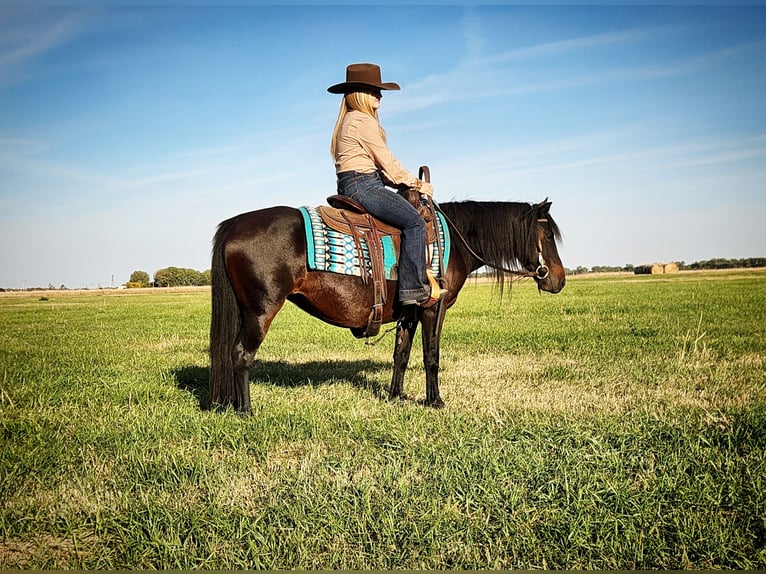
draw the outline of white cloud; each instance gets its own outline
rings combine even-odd
[[[29,7],[13,6],[0,9],[0,86],[12,85],[28,78],[31,73],[26,65],[50,52],[66,45],[83,34],[92,24],[90,11],[79,9],[75,10],[47,7]]]

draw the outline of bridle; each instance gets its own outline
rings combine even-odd
[[[529,276],[535,277],[539,280],[543,280],[549,277],[550,272],[549,268],[546,263],[543,255],[542,244],[541,240],[538,236],[537,246],[538,252],[538,266],[534,273]],[[539,223],[548,223],[548,218],[538,218],[537,221]]]
[[[542,242],[539,236],[537,243],[538,265],[535,271],[524,272],[489,263],[482,257],[475,252],[453,223],[445,213],[441,210],[436,202],[433,202],[434,208],[439,211],[445,219],[450,225],[450,229],[459,238],[463,245],[471,255],[486,266],[491,267],[508,274],[515,275],[518,279],[529,278],[535,278],[540,281],[549,277],[550,270],[543,256]],[[537,223],[548,223],[548,218],[538,218]]]
[[[550,272],[543,255],[542,242],[539,236],[537,241],[538,259],[538,266],[534,272],[523,272],[516,270],[508,269],[501,266],[490,264],[474,251],[450,219],[439,207],[432,197],[428,197],[427,202],[428,208],[433,212],[438,211],[450,225],[451,229],[458,237],[469,253],[484,265],[515,276],[520,279],[525,278],[535,278],[540,281],[548,278]],[[420,166],[417,178],[430,183],[430,170],[428,166]],[[537,223],[548,223],[548,218],[538,218]]]

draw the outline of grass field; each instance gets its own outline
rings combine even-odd
[[[386,401],[393,336],[372,347],[287,305],[273,325],[252,375],[253,416],[246,419],[207,408],[209,292],[25,293],[0,299],[0,568],[217,568],[377,568],[620,568],[766,568],[766,270],[649,275],[575,276],[559,296],[539,295],[531,283],[517,283],[502,299],[490,284],[469,284],[446,319],[442,345],[442,411],[419,406],[425,387],[417,344],[404,390],[416,400]]]

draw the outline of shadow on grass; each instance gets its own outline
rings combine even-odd
[[[368,374],[392,370],[392,365],[388,362],[364,360],[356,361],[312,361],[301,363],[294,363],[283,361],[256,361],[251,371],[251,383],[291,388],[306,386],[320,386],[341,383],[349,383],[357,388],[369,391],[378,398],[386,398],[388,391],[388,383],[382,383]],[[193,365],[186,365],[171,371],[178,389],[193,394],[202,410],[209,410],[218,406],[211,404],[209,394],[210,368]]]
[[[170,372],[176,383],[176,387],[180,390],[188,392],[194,396],[202,410],[211,410],[211,405],[209,397],[209,389],[210,369],[207,367],[202,367],[194,365],[185,365]]]

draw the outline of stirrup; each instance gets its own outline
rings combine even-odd
[[[432,297],[434,293],[439,293],[441,288],[435,278],[432,274],[430,270],[426,270],[426,275],[431,288]]]

